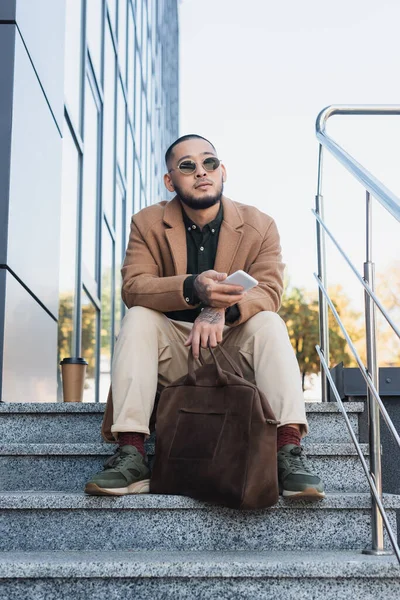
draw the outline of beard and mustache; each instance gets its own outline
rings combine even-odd
[[[192,194],[185,193],[178,185],[174,184],[175,191],[181,202],[190,208],[194,210],[203,210],[215,205],[220,202],[221,198],[223,194],[223,182],[221,177],[221,183],[218,189],[214,192],[206,196],[201,198],[197,198]]]

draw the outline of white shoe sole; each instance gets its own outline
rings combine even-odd
[[[283,490],[282,496],[291,500],[305,500],[314,501],[321,500],[325,498],[325,492],[321,492],[314,488],[311,487],[301,491],[295,491]]]
[[[105,495],[118,496],[132,494],[140,494],[149,493],[150,489],[150,480],[146,479],[138,482],[133,483],[126,487],[122,488],[103,488],[94,483],[88,483],[85,488],[85,493],[92,495]]]

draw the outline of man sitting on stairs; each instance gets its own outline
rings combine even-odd
[[[123,320],[115,348],[112,366],[112,409],[105,412],[111,417],[107,433],[107,423],[103,422],[103,436],[119,443],[117,453],[107,462],[103,471],[93,476],[85,487],[85,492],[94,495],[122,495],[148,492],[150,474],[144,447],[157,389],[157,381],[165,386],[187,373],[188,350],[191,345],[195,357],[199,356],[199,348],[216,347],[220,344],[240,362],[245,377],[257,385],[266,396],[278,421],[278,472],[280,488],[284,497],[314,500],[325,497],[323,484],[318,476],[310,472],[300,443],[308,428],[299,370],[284,322],[277,314],[283,288],[283,265],[278,231],[274,220],[254,207],[233,202],[222,194],[227,171],[218,158],[214,146],[203,137],[194,134],[180,137],[166,151],[167,172],[163,179],[168,190],[177,194],[173,199],[144,208],[132,217],[130,238],[122,270],[122,298],[129,309]],[[242,287],[224,284],[227,274],[242,269],[258,280],[259,284],[245,294]]]

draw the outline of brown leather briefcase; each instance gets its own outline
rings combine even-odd
[[[187,375],[165,387],[160,397],[156,421],[156,448],[154,465],[150,483],[150,493],[182,495],[239,509],[256,509],[268,507],[276,503],[278,499],[276,432],[278,423],[265,396],[256,386],[244,379],[241,370],[229,355],[220,347],[220,351],[232,368],[233,373],[223,370],[211,348],[213,363],[206,365],[201,357],[202,366],[195,371],[193,354],[189,353]]]

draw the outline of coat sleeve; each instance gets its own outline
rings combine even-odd
[[[140,306],[163,312],[182,310],[191,308],[185,300],[183,293],[184,282],[188,275],[160,277],[159,268],[133,217],[132,219],[130,236],[125,258],[121,271],[122,277],[122,298],[127,307]]]
[[[244,298],[237,305],[240,312],[240,317],[232,323],[225,323],[229,326],[233,327],[243,323],[259,312],[264,311],[268,311],[277,312],[280,307],[283,288],[283,277],[285,265],[282,261],[280,239],[276,223],[272,220],[263,239],[260,250],[256,258],[247,272],[259,282],[257,286],[248,291]]]

